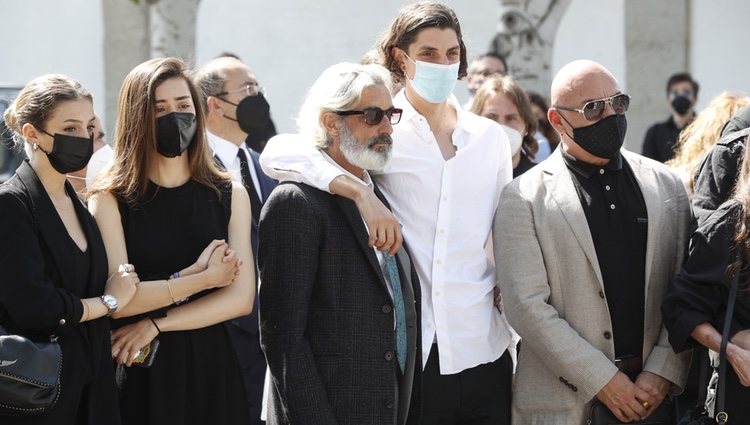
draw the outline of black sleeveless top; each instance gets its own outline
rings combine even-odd
[[[146,425],[219,423],[224,424],[248,424],[246,400],[237,359],[223,323],[195,330],[166,332],[159,335],[160,345],[152,366],[148,369],[136,367],[126,368],[126,377],[121,394],[121,410],[124,424]],[[192,180],[177,188],[164,188],[151,183],[139,207],[132,207],[122,202],[119,206],[129,259],[142,281],[166,279],[170,275],[192,264],[213,239],[227,239],[229,221],[231,214],[231,184],[222,187],[219,194],[211,188]],[[164,316],[173,305],[147,315]],[[189,303],[213,291],[209,290],[192,296]],[[122,325],[123,321],[116,321],[116,325]]]

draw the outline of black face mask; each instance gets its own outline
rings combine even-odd
[[[197,124],[196,117],[193,113],[178,112],[174,112],[157,118],[157,149],[158,153],[165,157],[172,158],[179,156],[189,147],[193,140],[197,129]]]
[[[672,107],[677,114],[682,116],[689,112],[692,106],[692,102],[688,97],[681,95],[676,95],[671,102]]]
[[[248,96],[244,98],[237,104],[221,98],[218,98],[236,107],[236,119],[225,116],[227,118],[238,123],[243,132],[250,134],[250,133],[267,128],[270,120],[270,106],[261,92],[254,96]]]
[[[84,138],[56,133],[52,135],[41,129],[43,133],[53,137],[53,148],[51,152],[46,152],[43,148],[39,147],[47,156],[52,167],[61,174],[66,174],[81,170],[86,167],[93,153],[93,135],[89,138]]]
[[[624,142],[627,126],[627,120],[625,115],[613,114],[589,126],[577,128],[573,128],[573,136],[568,135],[577,144],[587,152],[597,157],[609,159],[616,158]],[[560,116],[570,125],[570,124],[561,114]]]

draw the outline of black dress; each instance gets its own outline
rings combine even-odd
[[[120,424],[120,417],[112,367],[108,320],[104,318],[79,323],[84,310],[80,299],[100,296],[103,292],[107,276],[106,252],[97,225],[68,183],[65,190],[73,203],[77,217],[88,243],[86,251],[81,251],[71,238],[45,190],[31,166],[25,161],[9,181],[0,186],[0,240],[4,246],[0,253],[0,323],[10,331],[38,341],[47,341],[51,334],[58,336],[63,354],[60,398],[48,414],[23,417],[7,417],[0,415],[0,424],[6,425],[29,424],[77,425]]]
[[[121,408],[123,424],[141,425],[198,424],[248,424],[248,409],[237,359],[223,323],[187,331],[165,332],[159,335],[160,346],[151,368],[126,367],[126,376],[121,394]],[[163,188],[151,183],[142,203],[136,209],[121,202],[119,206],[124,230],[129,261],[143,281],[164,279],[173,273],[191,265],[213,239],[227,239],[231,207],[231,185],[224,187],[220,196],[212,189],[191,180],[178,188]],[[140,320],[142,315],[114,322],[116,326]],[[170,307],[148,313],[151,317],[163,317]],[[209,290],[192,296],[189,303],[213,291]]]
[[[690,241],[689,255],[680,274],[676,276],[661,307],[665,326],[669,333],[670,342],[676,353],[700,346],[690,335],[696,326],[705,322],[711,323],[718,332],[722,332],[726,312],[730,281],[726,273],[727,268],[734,259],[734,252],[732,242],[741,205],[734,201],[729,201],[720,207],[703,222],[693,234]],[[750,389],[741,385],[731,365],[727,365],[726,395],[725,400],[726,410],[731,420],[737,423],[750,423]],[[746,291],[749,277],[747,272],[742,273],[730,330],[730,337],[740,330],[750,329],[750,291]]]

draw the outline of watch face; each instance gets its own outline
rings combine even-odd
[[[111,312],[117,309],[118,305],[117,301],[113,296],[109,295],[103,295],[101,298],[104,304],[109,308],[110,312]]]

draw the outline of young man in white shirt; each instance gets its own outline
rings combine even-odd
[[[466,50],[455,13],[447,6],[431,1],[404,6],[377,45],[382,62],[404,89],[393,98],[395,107],[404,109],[401,123],[393,127],[393,156],[383,170],[371,173],[402,226],[404,238],[421,281],[423,365],[422,424],[510,424],[512,362],[508,350],[512,343],[511,331],[505,319],[494,305],[495,271],[484,250],[502,188],[511,180],[512,171],[510,147],[506,136],[496,123],[462,110],[452,93],[456,80],[466,75]],[[368,224],[373,245],[386,248],[398,245],[398,228],[373,218],[385,215],[383,207],[369,194],[329,164],[319,152],[307,146],[279,138],[268,143],[261,160],[264,170],[273,176],[288,180],[300,180],[355,200]]]

